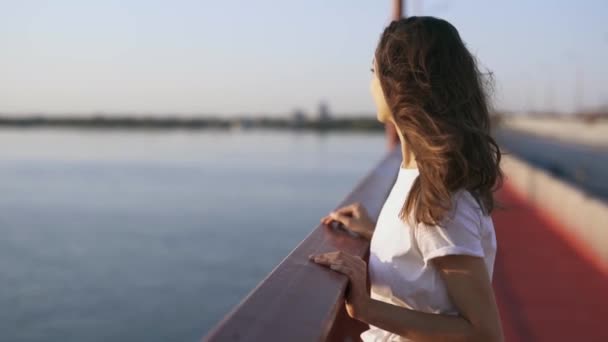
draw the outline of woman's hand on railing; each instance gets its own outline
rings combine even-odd
[[[363,236],[366,240],[371,240],[375,227],[375,223],[370,219],[366,209],[359,202],[343,207],[331,212],[326,216],[320,219],[322,224],[329,225],[335,222],[341,225],[346,229]]]

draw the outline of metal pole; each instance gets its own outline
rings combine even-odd
[[[393,20],[397,20],[401,18],[404,15],[403,10],[404,0],[393,0],[393,7],[392,18]]]
[[[388,150],[391,150],[400,144],[400,141],[395,128],[394,124],[387,122],[385,125],[385,132],[387,139]],[[393,0],[392,20],[397,20],[401,19],[404,15],[404,0]]]

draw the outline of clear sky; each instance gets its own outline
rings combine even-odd
[[[389,20],[391,0],[200,0],[196,1],[114,0],[56,0],[50,1],[0,0],[0,112],[17,114],[30,112],[69,113],[197,114],[242,115],[291,113],[296,107],[315,113],[320,100],[326,100],[333,113],[372,113],[374,106],[369,94],[370,67],[373,51],[382,30]],[[571,111],[576,107],[595,107],[608,104],[608,0],[573,1],[547,0],[446,0],[420,1],[407,3],[408,14],[439,16],[454,24],[473,53],[496,75],[494,98],[496,108],[518,111],[523,109]]]

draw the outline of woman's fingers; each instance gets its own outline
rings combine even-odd
[[[328,225],[333,221],[337,221],[345,225],[349,225],[352,221],[353,218],[358,218],[362,212],[363,208],[359,202],[356,202],[349,205],[339,208],[332,212],[328,215],[320,219],[323,224]]]
[[[319,264],[327,266],[332,269],[339,272],[344,274],[350,277],[353,275],[354,269],[356,266],[352,259],[354,257],[344,252],[338,251],[336,252],[332,252],[316,255],[310,255],[309,259]]]
[[[337,209],[335,212],[342,214],[344,214],[350,216],[358,217],[366,214],[365,208],[358,202],[357,202],[350,205]]]
[[[347,276],[352,279],[353,274],[353,270],[352,269],[349,265],[345,264],[334,264],[330,265],[330,267],[331,269],[343,274]]]
[[[326,216],[322,218],[321,218],[320,222],[324,224],[325,225],[329,225],[333,221],[333,217],[332,219],[329,215],[327,216]]]
[[[351,215],[353,214],[356,209],[356,204],[352,204],[347,206],[346,206],[335,210],[334,212],[342,214]]]
[[[344,225],[348,225],[348,223],[350,223],[352,219],[351,217],[335,213],[331,213],[331,214],[322,218],[321,218],[320,222],[326,225],[328,225],[332,223],[332,221],[336,221]]]
[[[334,212],[329,215],[332,219],[333,219],[339,222],[348,227],[351,225],[352,221],[352,217],[340,213]]]
[[[329,263],[338,261],[341,263],[347,262],[353,257],[347,253],[340,251],[331,252],[314,255],[314,254],[309,255],[309,259],[313,260],[316,262],[328,264]]]
[[[309,255],[309,259],[314,262],[320,264],[325,265],[329,265],[330,263],[330,259],[324,254],[320,254],[322,255]]]
[[[337,252],[331,252],[314,255],[316,254],[313,254],[309,255],[309,259],[316,261],[314,262],[324,263],[328,263],[335,260],[339,252],[340,251],[335,251]]]

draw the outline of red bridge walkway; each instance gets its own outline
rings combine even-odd
[[[570,235],[555,221],[527,203],[523,198],[506,185],[500,192],[499,199],[503,208],[495,211],[494,220],[498,243],[493,284],[501,314],[506,341],[608,341],[608,277],[605,264],[593,257],[575,237]]]

